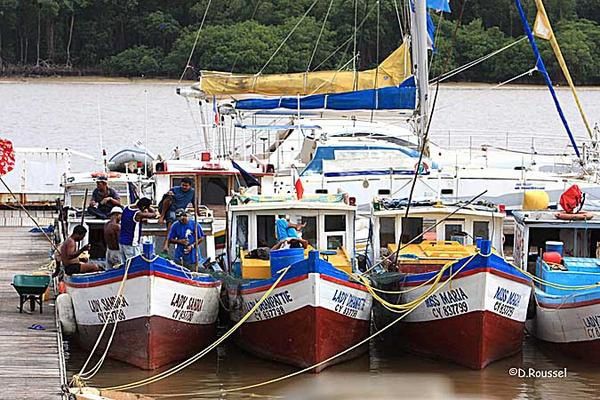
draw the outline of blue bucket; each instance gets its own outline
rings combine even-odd
[[[300,261],[304,260],[304,248],[289,248],[287,249],[283,249],[275,250],[270,252],[270,261],[271,273],[274,277],[278,271],[288,266]]]
[[[548,252],[556,252],[560,254],[562,257],[563,253],[563,249],[564,245],[563,242],[557,241],[546,241],[545,244],[545,251]]]

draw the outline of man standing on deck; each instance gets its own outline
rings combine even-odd
[[[121,223],[121,228],[119,236],[119,246],[123,263],[130,258],[141,254],[140,246],[140,241],[142,229],[142,222],[148,219],[157,217],[157,213],[151,208],[151,200],[145,197],[138,200],[135,204],[126,206],[122,212]]]
[[[186,267],[190,268],[196,265],[197,255],[201,260],[199,246],[205,236],[199,223],[194,220],[190,220],[185,209],[177,209],[176,214],[178,220],[172,224],[168,236],[168,242],[175,245],[175,249],[174,258],[176,262],[181,264]]]
[[[104,237],[107,248],[106,251],[106,264],[107,268],[113,268],[122,263],[121,254],[119,245],[120,223],[123,210],[119,207],[113,207],[110,213],[110,221],[104,225]]]
[[[176,220],[176,210],[181,209],[186,209],[189,204],[194,204],[195,200],[195,191],[192,185],[192,178],[186,177],[181,180],[180,186],[173,187],[165,196],[163,201],[159,223],[162,223],[166,221],[167,229],[167,233],[169,233],[172,225]],[[165,240],[163,247],[163,252],[168,253],[169,241]]]
[[[90,203],[87,211],[98,218],[105,219],[109,218],[109,214],[113,207],[117,206],[121,206],[120,197],[116,191],[108,186],[108,178],[105,176],[99,176],[96,180],[96,189],[94,189]]]
[[[85,245],[81,249],[77,250],[77,244],[83,240],[88,230],[83,225],[78,225],[74,227],[73,232],[61,245],[60,250],[60,258],[66,275],[70,275],[82,273],[93,272],[103,270],[98,265],[80,261],[79,258],[81,254],[90,249],[90,244]]]

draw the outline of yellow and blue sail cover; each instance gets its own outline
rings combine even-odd
[[[363,71],[321,71],[263,75],[233,74],[211,71],[203,71],[197,88],[209,96],[252,94],[270,96],[304,96],[308,95],[337,93],[381,88],[394,86],[398,86],[411,75],[411,61],[408,43],[403,43],[382,62],[377,68]]]

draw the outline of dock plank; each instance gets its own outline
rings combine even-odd
[[[37,270],[49,261],[50,246],[43,236],[29,234],[28,228],[8,227],[0,227],[0,386],[2,390],[0,397],[15,399],[63,399],[61,387],[64,383],[65,369],[60,360],[59,351],[59,337],[56,326],[54,300],[46,301],[43,306],[43,314],[39,314],[39,306],[32,312],[18,313],[19,296],[11,285],[14,274],[26,274]],[[28,329],[34,324],[42,325],[46,330]],[[24,308],[29,312],[29,304],[25,303]]]

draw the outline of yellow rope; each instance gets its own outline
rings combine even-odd
[[[387,308],[387,309],[404,311],[413,308],[415,304],[419,304],[426,299],[430,297],[435,290],[440,281],[447,270],[463,259],[451,261],[445,264],[435,276],[435,278],[431,286],[415,299],[403,304],[395,304],[388,301],[377,294],[372,288],[368,278],[361,276],[357,276],[373,297],[376,300]],[[468,259],[461,267],[461,269],[468,265],[479,253],[476,253],[471,256]]]
[[[282,381],[312,370],[330,362],[335,359],[348,353],[370,341],[370,340],[386,331],[400,321],[426,301],[426,296],[418,302],[414,304],[412,308],[408,310],[396,319],[381,329],[373,334],[341,352],[330,357],[323,361],[295,372],[263,382],[235,388],[203,392],[178,393],[170,394],[149,394],[149,396],[166,398],[177,397],[202,396],[214,395],[242,391],[264,386]],[[439,285],[431,294],[433,294],[440,290],[452,280],[467,264],[461,266],[446,280]]]
[[[163,372],[153,376],[127,384],[110,387],[100,389],[102,390],[127,390],[151,384],[166,378],[182,370],[195,362],[208,353],[224,341],[240,327],[258,308],[268,297],[277,286],[289,270],[289,266],[277,272],[281,274],[272,285],[252,308],[231,328],[222,336],[212,344],[200,352],[181,363]]]

